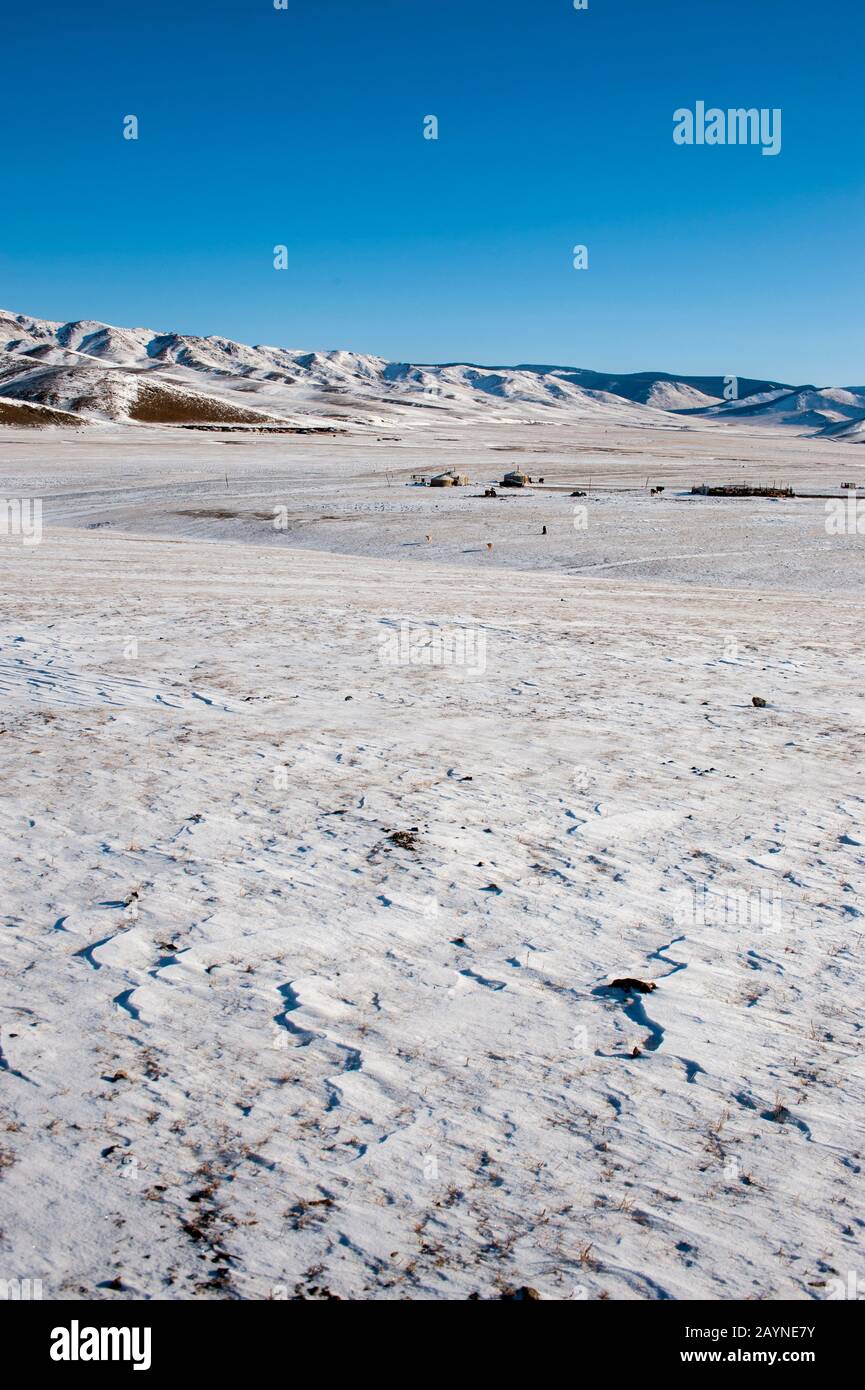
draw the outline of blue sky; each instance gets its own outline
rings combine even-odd
[[[8,11],[4,23],[2,215],[0,219],[0,305],[54,319],[88,318],[299,347],[349,347],[399,360],[557,363],[620,371],[657,369],[846,384],[865,383],[865,125],[860,94],[865,7],[850,0],[589,0],[588,11],[575,11],[570,0],[290,0],[284,12],[267,0],[153,0],[140,4],[49,1]],[[701,100],[719,107],[781,107],[784,145],[775,159],[752,147],[678,147],[672,141],[673,111]],[[579,242],[589,247],[589,270],[574,271],[570,249]],[[422,139],[423,117],[439,117],[439,141]],[[139,140],[121,138],[126,114],[140,118]],[[272,269],[276,243],[289,249],[288,270]]]

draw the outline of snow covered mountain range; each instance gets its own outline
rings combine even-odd
[[[429,410],[444,418],[512,421],[555,418],[642,425],[681,423],[691,418],[725,420],[865,442],[865,387],[821,388],[738,378],[738,400],[724,400],[724,378],[650,372],[616,375],[563,366],[527,364],[489,367],[468,363],[406,364],[348,351],[302,351],[262,345],[250,346],[217,336],[200,337],[141,328],[122,328],[94,321],[54,322],[0,310],[0,424],[25,425],[123,423],[188,426],[216,424],[304,428],[378,428]]]

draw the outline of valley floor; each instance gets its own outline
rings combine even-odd
[[[548,1299],[823,1299],[864,1260],[863,873],[861,537],[829,539],[811,503],[698,503],[672,497],[692,463],[669,459],[669,488],[654,510],[644,493],[599,497],[584,537],[573,529],[570,498],[550,493],[502,502],[491,534],[462,497],[439,499],[368,469],[369,446],[304,445],[299,512],[315,518],[315,544],[266,520],[286,496],[248,446],[167,438],[142,453],[116,442],[110,468],[81,436],[9,445],[0,486],[45,498],[42,544],[2,538],[0,1064],[0,1278],[41,1278],[44,1298],[493,1298],[526,1285]],[[336,546],[322,521],[343,503],[388,508]],[[510,538],[562,521],[553,562]],[[416,506],[450,508],[446,543]],[[620,976],[658,984],[646,994],[608,988]],[[795,466],[819,481],[820,464],[801,447]],[[614,481],[642,487],[645,459]],[[708,530],[725,532],[708,560]]]

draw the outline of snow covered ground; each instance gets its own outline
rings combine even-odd
[[[0,494],[43,500],[42,543],[1,537],[2,1021],[0,1064],[0,1278],[42,1278],[45,1297],[492,1298],[527,1285],[547,1299],[824,1298],[863,1263],[863,789],[862,536],[826,536],[822,500],[732,501],[686,496],[693,482],[734,476],[834,489],[857,471],[851,446],[728,425],[689,431],[435,424],[396,439],[258,439],[128,429],[90,433],[5,431],[0,439]],[[479,484],[457,492],[409,487],[410,474],[459,466]],[[546,487],[491,500],[475,495],[517,464]],[[658,985],[651,993],[609,987],[619,977]]]

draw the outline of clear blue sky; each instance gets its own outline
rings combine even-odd
[[[3,118],[0,306],[55,319],[88,318],[299,347],[348,347],[400,360],[558,363],[621,371],[647,369],[748,375],[822,384],[865,383],[865,123],[861,94],[865,8],[860,0],[595,0],[581,13],[567,0],[291,0],[285,12],[266,0],[66,0],[7,7],[3,29]],[[702,99],[710,105],[783,108],[783,148],[774,159],[751,147],[681,148],[672,143],[673,111]],[[141,120],[138,142],[122,139],[122,118],[131,113]],[[590,270],[572,269],[571,247],[589,245]],[[289,270],[272,270],[275,243],[289,246]],[[422,139],[422,119],[439,117],[439,141]]]

